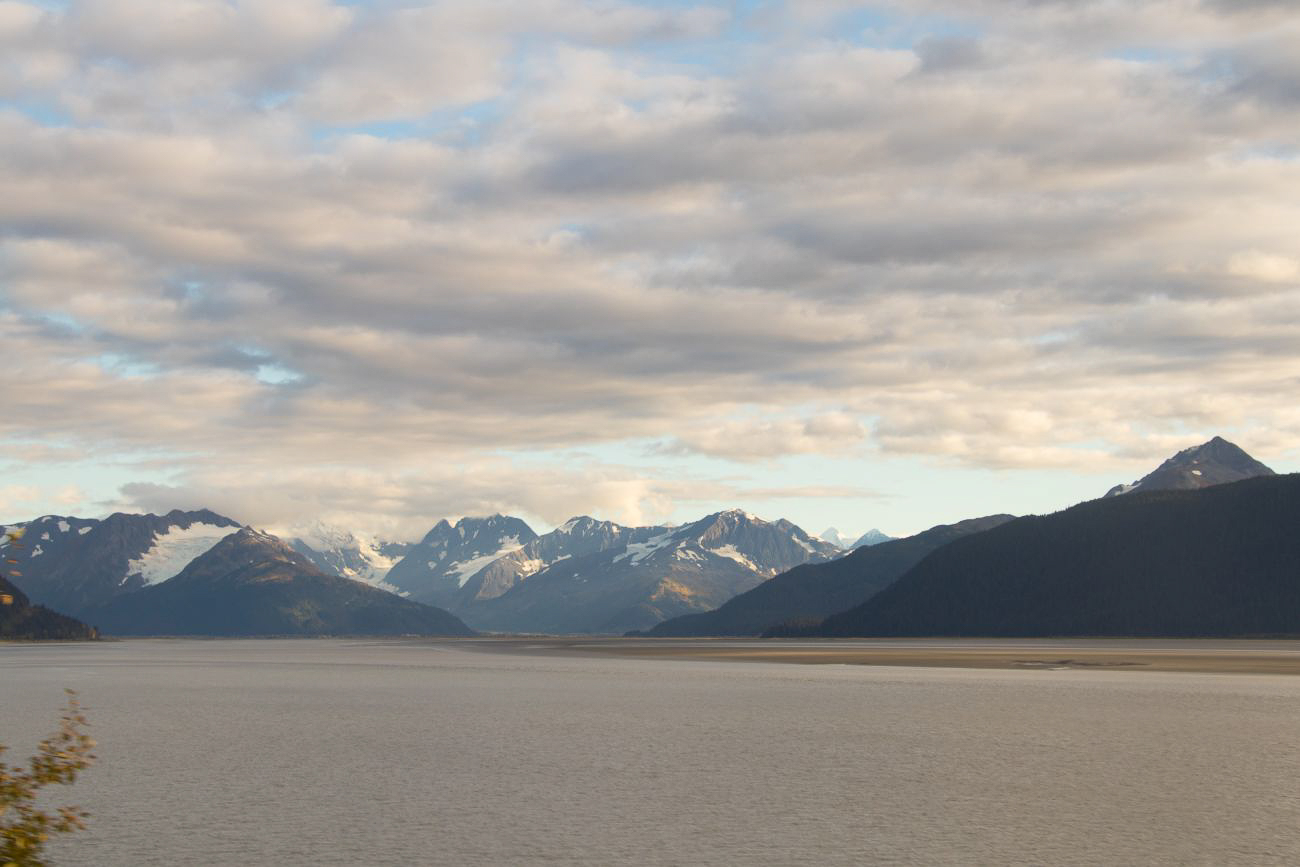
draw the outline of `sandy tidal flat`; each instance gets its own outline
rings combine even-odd
[[[887,666],[1000,669],[1092,670],[1267,674],[1300,674],[1300,640],[1094,639],[973,639],[788,640],[674,639],[538,637],[534,638],[490,638],[469,641],[469,645],[488,650],[691,660]]]

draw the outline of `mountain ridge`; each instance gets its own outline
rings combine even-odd
[[[965,520],[952,525],[939,525],[914,536],[859,548],[840,558],[825,562],[797,566],[731,598],[714,610],[682,615],[655,625],[644,634],[656,637],[727,636],[759,635],[777,624],[792,620],[820,620],[825,617],[859,603],[890,584],[929,552],[963,535],[988,529],[1013,518],[1007,514]]]
[[[1089,501],[1050,515],[1021,518],[937,549],[890,586],[859,606],[830,617],[809,634],[821,636],[1255,636],[1300,634],[1300,540],[1295,528],[1300,519],[1300,475],[1263,476],[1189,490],[1155,490]]]
[[[110,600],[89,611],[87,616],[107,635],[403,635],[472,635],[472,630],[447,611],[411,601],[358,581],[322,571],[281,539],[246,527],[224,538],[167,581]]]
[[[461,612],[474,628],[490,631],[617,634],[647,627],[681,613],[710,609],[780,572],[810,560],[828,560],[843,553],[836,545],[812,537],[785,519],[769,522],[738,509],[721,511],[679,527],[640,528],[655,531],[653,535],[623,542],[600,551],[561,561],[529,577],[504,594]]]

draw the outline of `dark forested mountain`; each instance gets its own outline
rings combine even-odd
[[[466,517],[458,521],[454,526],[445,520],[439,522],[388,571],[385,581],[414,600],[449,608],[456,605],[462,589],[476,573],[505,555],[515,551],[537,538],[537,534],[521,519],[509,516],[495,515],[486,518]]]
[[[78,616],[90,608],[110,599],[164,581],[179,572],[194,558],[240,527],[235,521],[205,510],[187,512],[176,510],[161,516],[116,513],[100,521],[50,515],[26,523],[25,548],[7,556],[17,559],[20,576],[12,579],[33,601]]]
[[[734,509],[677,528],[654,528],[654,535],[634,534],[601,551],[560,560],[515,585],[506,593],[460,610],[474,628],[496,631],[565,633],[615,633],[647,628],[675,614],[709,609],[779,573],[805,562],[827,560],[842,553],[835,545],[813,538],[788,521],[768,522]]]
[[[223,539],[167,581],[110,600],[87,612],[87,619],[107,634],[142,635],[466,635],[473,633],[458,618],[440,609],[413,602],[353,580],[323,572],[279,539],[246,528]]]
[[[88,640],[96,637],[95,631],[81,622],[38,605],[32,605],[26,595],[18,588],[0,576],[0,640]]]
[[[1273,470],[1256,460],[1236,445],[1217,436],[1208,442],[1179,452],[1162,463],[1156,470],[1130,485],[1118,485],[1109,490],[1105,496],[1110,497],[1141,491],[1197,489],[1254,477],[1275,475]]]
[[[1022,518],[954,542],[934,551],[888,588],[857,607],[827,619],[816,634],[831,636],[1041,636],[1064,635],[1166,636],[1300,635],[1300,475],[1261,477],[1194,490],[1158,490],[1090,501],[1053,515]]]
[[[797,566],[731,599],[714,611],[681,615],[654,626],[648,633],[653,636],[726,636],[759,635],[773,625],[787,621],[817,621],[864,601],[890,584],[929,553],[953,540],[997,526],[1013,518],[1008,515],[995,515],[932,528],[914,536],[858,548],[847,556],[828,562]]]

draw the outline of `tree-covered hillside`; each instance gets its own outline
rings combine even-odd
[[[1050,516],[1021,518],[991,530],[956,541],[932,553],[891,586],[862,605],[827,619],[814,634],[830,636],[1048,636],[1052,635],[1221,636],[1300,635],[1300,474],[1253,479],[1192,491],[1156,491],[1087,502]]]

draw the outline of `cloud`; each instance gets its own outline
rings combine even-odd
[[[1234,276],[1251,278],[1267,282],[1281,282],[1294,281],[1300,277],[1300,259],[1266,253],[1255,249],[1234,254],[1228,262],[1228,272]]]
[[[749,19],[718,3],[689,7],[612,2],[338,4],[315,0],[236,3],[183,0],[146,14],[137,0],[88,0],[60,7],[0,2],[0,277],[8,374],[0,430],[10,441],[59,455],[148,457],[155,474],[120,495],[133,508],[205,504],[269,526],[332,513],[412,529],[439,515],[517,509],[548,522],[589,510],[637,521],[670,514],[679,503],[746,495],[737,481],[680,478],[677,463],[703,455],[761,474],[766,462],[821,454],[855,465],[883,452],[975,467],[1065,468],[1106,463],[1192,435],[1244,428],[1279,451],[1300,448],[1300,419],[1284,400],[1300,373],[1298,116],[1291,92],[1296,14],[1287,4],[958,2],[927,0],[881,4],[878,23],[862,25],[849,4],[771,5]],[[637,468],[551,459],[574,448],[654,441],[661,446]]]

